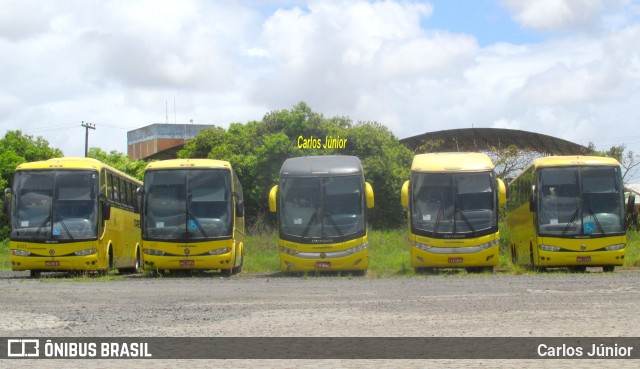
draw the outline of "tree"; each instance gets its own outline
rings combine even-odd
[[[609,150],[603,151],[596,151],[595,146],[591,141],[587,147],[596,154],[595,155],[615,158],[621,164],[623,182],[625,183],[636,176],[640,167],[640,156],[635,154],[633,151],[627,151],[625,143],[619,146],[612,146]]]
[[[7,187],[11,187],[14,173],[17,166],[23,163],[27,162],[50,159],[56,157],[62,157],[62,151],[58,149],[49,147],[49,143],[42,137],[33,138],[33,136],[27,135],[23,135],[21,131],[18,130],[14,131],[8,131],[0,141],[0,191]],[[5,215],[0,213],[0,240],[4,239],[8,236],[9,228],[9,218]],[[0,207],[3,200],[0,197]]]
[[[385,126],[376,122],[361,122],[354,125],[348,117],[325,118],[322,114],[315,112],[305,103],[301,102],[289,110],[278,110],[267,113],[261,121],[253,121],[246,124],[232,123],[227,131],[218,127],[202,131],[179,152],[180,158],[209,158],[229,161],[236,171],[244,189],[246,209],[252,223],[268,212],[268,194],[271,187],[277,183],[281,166],[287,158],[300,156],[329,155],[333,154],[358,156],[362,161],[366,180],[371,183],[376,195],[376,207],[371,213],[370,222],[375,227],[394,227],[404,223],[404,214],[399,201],[399,195],[402,184],[408,178],[412,155]],[[300,147],[304,140],[319,139],[324,143],[325,138],[330,136],[347,140],[344,148]]]
[[[116,150],[112,150],[109,154],[99,148],[93,147],[88,150],[87,156],[100,161],[137,179],[142,180],[147,163],[148,162],[142,160],[132,161],[128,158],[128,156]]]

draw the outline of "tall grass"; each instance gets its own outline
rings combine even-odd
[[[8,238],[1,241],[0,242],[0,270],[6,270],[10,269],[10,265],[9,248],[9,240]]]

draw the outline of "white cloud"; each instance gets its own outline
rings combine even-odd
[[[218,2],[194,1],[108,2],[11,2],[0,14],[0,122],[3,129],[20,129],[30,134],[43,134],[52,146],[62,148],[67,155],[81,155],[84,148],[84,130],[79,126],[82,120],[96,123],[98,130],[90,132],[90,144],[109,150],[126,151],[126,131],[157,122],[190,122],[222,125],[259,119],[270,110],[290,108],[301,100],[326,116],[348,116],[354,120],[376,120],[390,127],[399,138],[442,129],[481,127],[511,128],[543,133],[585,144],[592,140],[603,149],[623,143],[640,153],[640,134],[635,134],[640,108],[640,48],[640,32],[637,3],[603,0],[539,2],[504,1],[520,25],[536,30],[552,31],[544,41],[518,45],[502,42],[480,47],[473,35],[425,28],[426,20],[438,11],[426,2],[390,1],[325,1]],[[64,130],[44,131],[43,127],[65,125]]]
[[[606,0],[539,0],[535,1],[519,0],[503,0],[503,2],[512,13],[517,21],[526,27],[547,31],[560,31],[588,26],[599,16],[600,12],[605,5]]]

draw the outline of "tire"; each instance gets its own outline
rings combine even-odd
[[[133,269],[133,273],[137,274],[142,272],[143,270],[141,263],[141,259],[140,250],[138,249],[136,253],[136,259],[135,264]]]

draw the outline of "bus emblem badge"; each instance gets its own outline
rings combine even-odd
[[[51,249],[49,250],[49,254],[53,256],[55,254],[55,250]]]
[[[586,248],[586,245],[585,244],[581,244],[581,246],[580,247],[583,252]]]
[[[184,249],[184,254],[187,255],[190,253],[190,250],[187,248]]]

